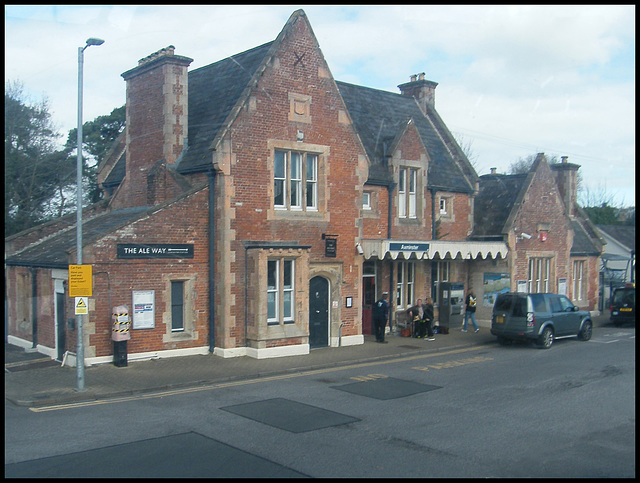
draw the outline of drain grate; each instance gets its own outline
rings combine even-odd
[[[442,388],[441,386],[429,385],[389,377],[374,380],[359,382],[338,386],[331,386],[332,388],[367,397],[383,400],[394,399]]]
[[[360,421],[360,419],[309,405],[282,398],[276,398],[255,402],[219,408],[225,411],[239,415],[258,422],[294,433],[300,433]]]

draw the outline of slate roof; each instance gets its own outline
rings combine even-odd
[[[635,250],[635,226],[621,225],[596,225],[599,230],[605,233],[624,246],[631,250]]]
[[[472,193],[473,188],[451,155],[442,137],[447,138],[448,131],[435,111],[431,109],[426,117],[413,98],[390,92],[337,82],[338,87],[371,162],[369,182],[387,184],[392,181],[386,156],[393,141],[400,132],[405,129],[410,119],[414,122],[430,157],[428,177],[428,187],[446,191]],[[189,72],[188,129],[187,149],[178,163],[177,170],[181,175],[204,171],[211,165],[210,150],[215,139],[226,125],[257,70],[267,61],[274,41]],[[106,181],[110,187],[119,183],[124,175],[125,158],[121,157]]]
[[[69,254],[76,249],[76,229],[75,225],[39,242],[31,245],[27,248],[5,259],[5,265],[40,267],[45,268],[60,268],[67,269],[70,262]],[[132,222],[148,211],[151,207],[134,207],[109,212],[87,220],[83,220],[83,247],[115,230]]]
[[[339,90],[370,160],[369,183],[388,183],[392,181],[392,174],[388,166],[389,151],[394,140],[405,128],[410,120],[414,123],[430,158],[427,182],[429,187],[444,191],[472,193],[473,188],[451,155],[441,135],[436,128],[441,122],[438,116],[423,113],[413,97],[336,81]]]
[[[178,173],[186,174],[207,169],[211,162],[209,150],[216,136],[225,125],[229,116],[241,97],[256,71],[266,60],[268,52],[274,42],[270,42],[231,57],[189,72],[188,77],[188,131],[187,150],[177,168]]]
[[[521,191],[525,185],[528,174],[505,175],[501,174],[490,174],[479,177],[479,191],[474,201],[474,237],[503,235],[508,227],[504,227]]]
[[[578,220],[571,220],[571,227],[573,228],[574,232],[573,244],[570,253],[571,256],[587,256],[585,255],[597,256],[601,255],[601,250],[598,249],[591,238],[588,233],[588,228]]]

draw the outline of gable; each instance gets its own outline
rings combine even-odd
[[[469,181],[455,161],[450,151],[436,127],[439,119],[427,117],[420,109],[414,98],[398,94],[336,81],[342,96],[371,163],[369,177],[369,182],[387,184],[392,181],[387,159],[395,139],[404,129],[410,119],[413,121],[427,152],[430,161],[428,177],[428,188],[442,191],[472,193],[473,189]]]
[[[525,184],[527,178],[526,174],[511,175],[491,174],[480,176],[479,181],[479,191],[474,201],[474,229],[473,236],[500,236],[507,232],[507,221]]]

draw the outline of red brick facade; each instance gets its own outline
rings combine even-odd
[[[93,291],[85,324],[85,357],[91,362],[107,362],[113,353],[111,308],[125,304],[133,315],[133,292],[153,292],[154,321],[151,327],[133,327],[127,351],[138,355],[203,353],[209,351],[224,357],[247,355],[258,358],[307,353],[309,348],[363,343],[371,304],[385,291],[391,292],[392,320],[401,322],[407,306],[434,294],[440,282],[461,282],[481,297],[484,273],[507,273],[514,291],[519,280],[528,280],[531,260],[550,259],[549,291],[557,291],[560,278],[566,280],[567,295],[573,296],[573,232],[565,204],[566,192],[558,190],[556,178],[570,191],[570,173],[554,174],[545,161],[537,164],[527,189],[509,221],[511,229],[503,241],[479,245],[469,238],[474,230],[474,188],[456,191],[437,189],[430,180],[434,173],[429,150],[413,120],[405,120],[388,152],[389,182],[370,180],[372,163],[336,83],[324,59],[306,16],[296,11],[272,46],[265,61],[235,104],[208,149],[205,160],[209,169],[178,174],[181,157],[189,143],[187,70],[192,59],[174,55],[173,46],[161,50],[122,75],[127,82],[126,175],[112,194],[105,188],[106,201],[84,212],[143,210],[133,219],[85,242],[82,261],[93,266]],[[18,341],[33,341],[32,277],[37,273],[37,343],[54,358],[60,342],[55,330],[74,316],[73,299],[68,299],[64,321],[56,320],[55,292],[68,292],[65,269],[30,268],[17,264],[6,271],[10,335]],[[121,258],[118,246],[124,244],[190,245],[193,258]],[[584,300],[578,304],[594,309],[597,298],[597,257],[584,256]],[[416,94],[423,113],[432,108],[435,83],[423,80],[400,86],[404,95]],[[54,223],[9,239],[7,253],[14,253],[59,228]],[[184,290],[180,303],[183,328],[172,327],[175,284]],[[277,163],[294,163],[300,156],[299,173],[280,176]],[[66,327],[66,349],[74,352],[76,330]],[[389,248],[395,241],[424,247],[406,250]],[[506,261],[497,256],[501,246],[510,248]],[[488,307],[479,307],[478,318],[487,317]],[[103,170],[112,169],[116,162],[107,159]],[[519,237],[522,232],[533,235],[529,240]],[[363,207],[363,194],[370,204]],[[317,302],[322,310],[311,310]]]

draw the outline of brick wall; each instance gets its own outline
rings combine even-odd
[[[87,357],[108,355],[112,354],[111,329],[111,317],[112,307],[123,304],[128,305],[132,315],[132,291],[155,290],[155,328],[133,330],[128,346],[129,353],[208,346],[208,189],[204,188],[170,204],[150,215],[99,240],[89,248],[86,262],[93,265],[94,284],[93,295],[95,306],[89,313],[87,328],[91,350],[95,350],[95,354],[89,353]],[[118,243],[194,244],[194,257],[190,259],[117,259]],[[193,320],[193,326],[189,337],[172,339],[170,327],[170,280],[185,280],[191,291],[185,295],[193,298],[189,310],[185,310],[185,319]]]

